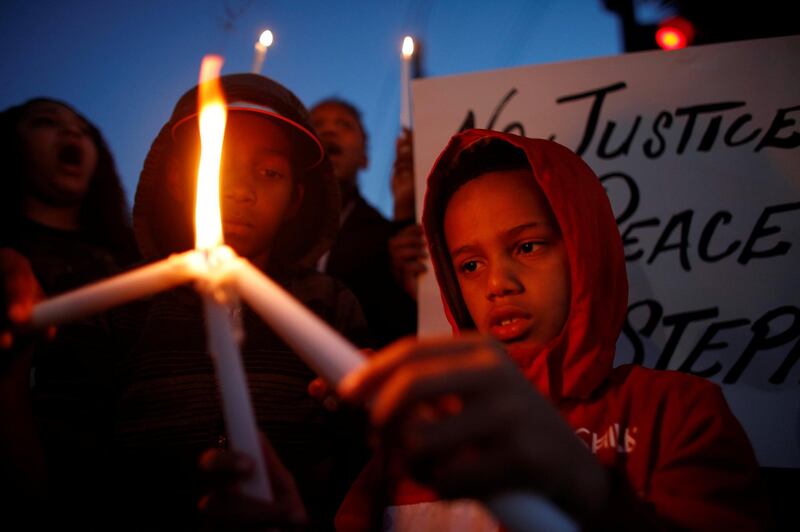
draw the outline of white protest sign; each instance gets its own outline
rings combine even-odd
[[[800,106],[800,36],[688,48],[673,52],[656,51],[590,60],[510,69],[414,81],[413,88],[418,213],[428,170],[453,133],[465,127],[485,128],[555,140],[579,153],[601,178],[610,196],[625,247],[630,287],[628,321],[618,344],[617,364],[635,362],[648,366],[690,372],[720,383],[732,409],[745,427],[763,466],[800,467]],[[433,275],[424,275],[420,292],[420,335],[449,332]]]

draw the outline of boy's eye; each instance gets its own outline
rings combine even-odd
[[[518,252],[521,254],[529,254],[535,251],[539,247],[538,243],[531,241],[521,243],[518,247]]]
[[[283,177],[282,173],[276,170],[269,168],[263,168],[258,171],[259,176],[263,178],[270,179],[279,179]]]
[[[467,273],[471,273],[476,271],[478,267],[478,262],[474,260],[470,260],[465,262],[461,264],[460,268],[462,272]]]

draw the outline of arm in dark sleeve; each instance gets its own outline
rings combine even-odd
[[[368,326],[361,305],[355,295],[345,286],[340,282],[336,282],[333,322],[330,324],[344,336],[359,348],[369,348],[374,347],[374,339]]]

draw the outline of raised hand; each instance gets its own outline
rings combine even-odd
[[[415,224],[407,226],[394,235],[389,241],[389,253],[392,272],[396,280],[413,299],[417,300],[417,292],[418,276],[427,270],[424,261],[427,257],[426,247],[421,226]]]
[[[405,128],[396,143],[396,156],[393,166],[393,171],[391,181],[391,187],[394,199],[394,220],[405,220],[414,219],[415,211],[415,183],[413,152],[413,133]]]

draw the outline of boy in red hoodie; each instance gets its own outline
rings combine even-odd
[[[397,530],[458,526],[459,516],[477,516],[461,507],[434,502],[438,499],[474,498],[485,501],[509,491],[531,491],[546,496],[583,527],[637,529],[764,529],[766,514],[753,452],[743,431],[729,409],[718,386],[694,376],[628,365],[613,368],[615,345],[625,318],[628,290],[622,244],[609,201],[595,174],[577,155],[553,142],[473,129],[454,136],[429,175],[422,221],[448,317],[458,338],[396,344],[376,355],[367,366],[344,382],[339,392],[347,399],[372,402],[371,415],[389,459],[365,472],[338,514],[340,528],[370,527],[381,517]],[[385,478],[376,481],[375,470],[390,474],[389,493],[381,493],[368,484],[385,485]],[[365,511],[365,506],[387,508],[382,516]],[[477,517],[464,518],[475,526]]]

